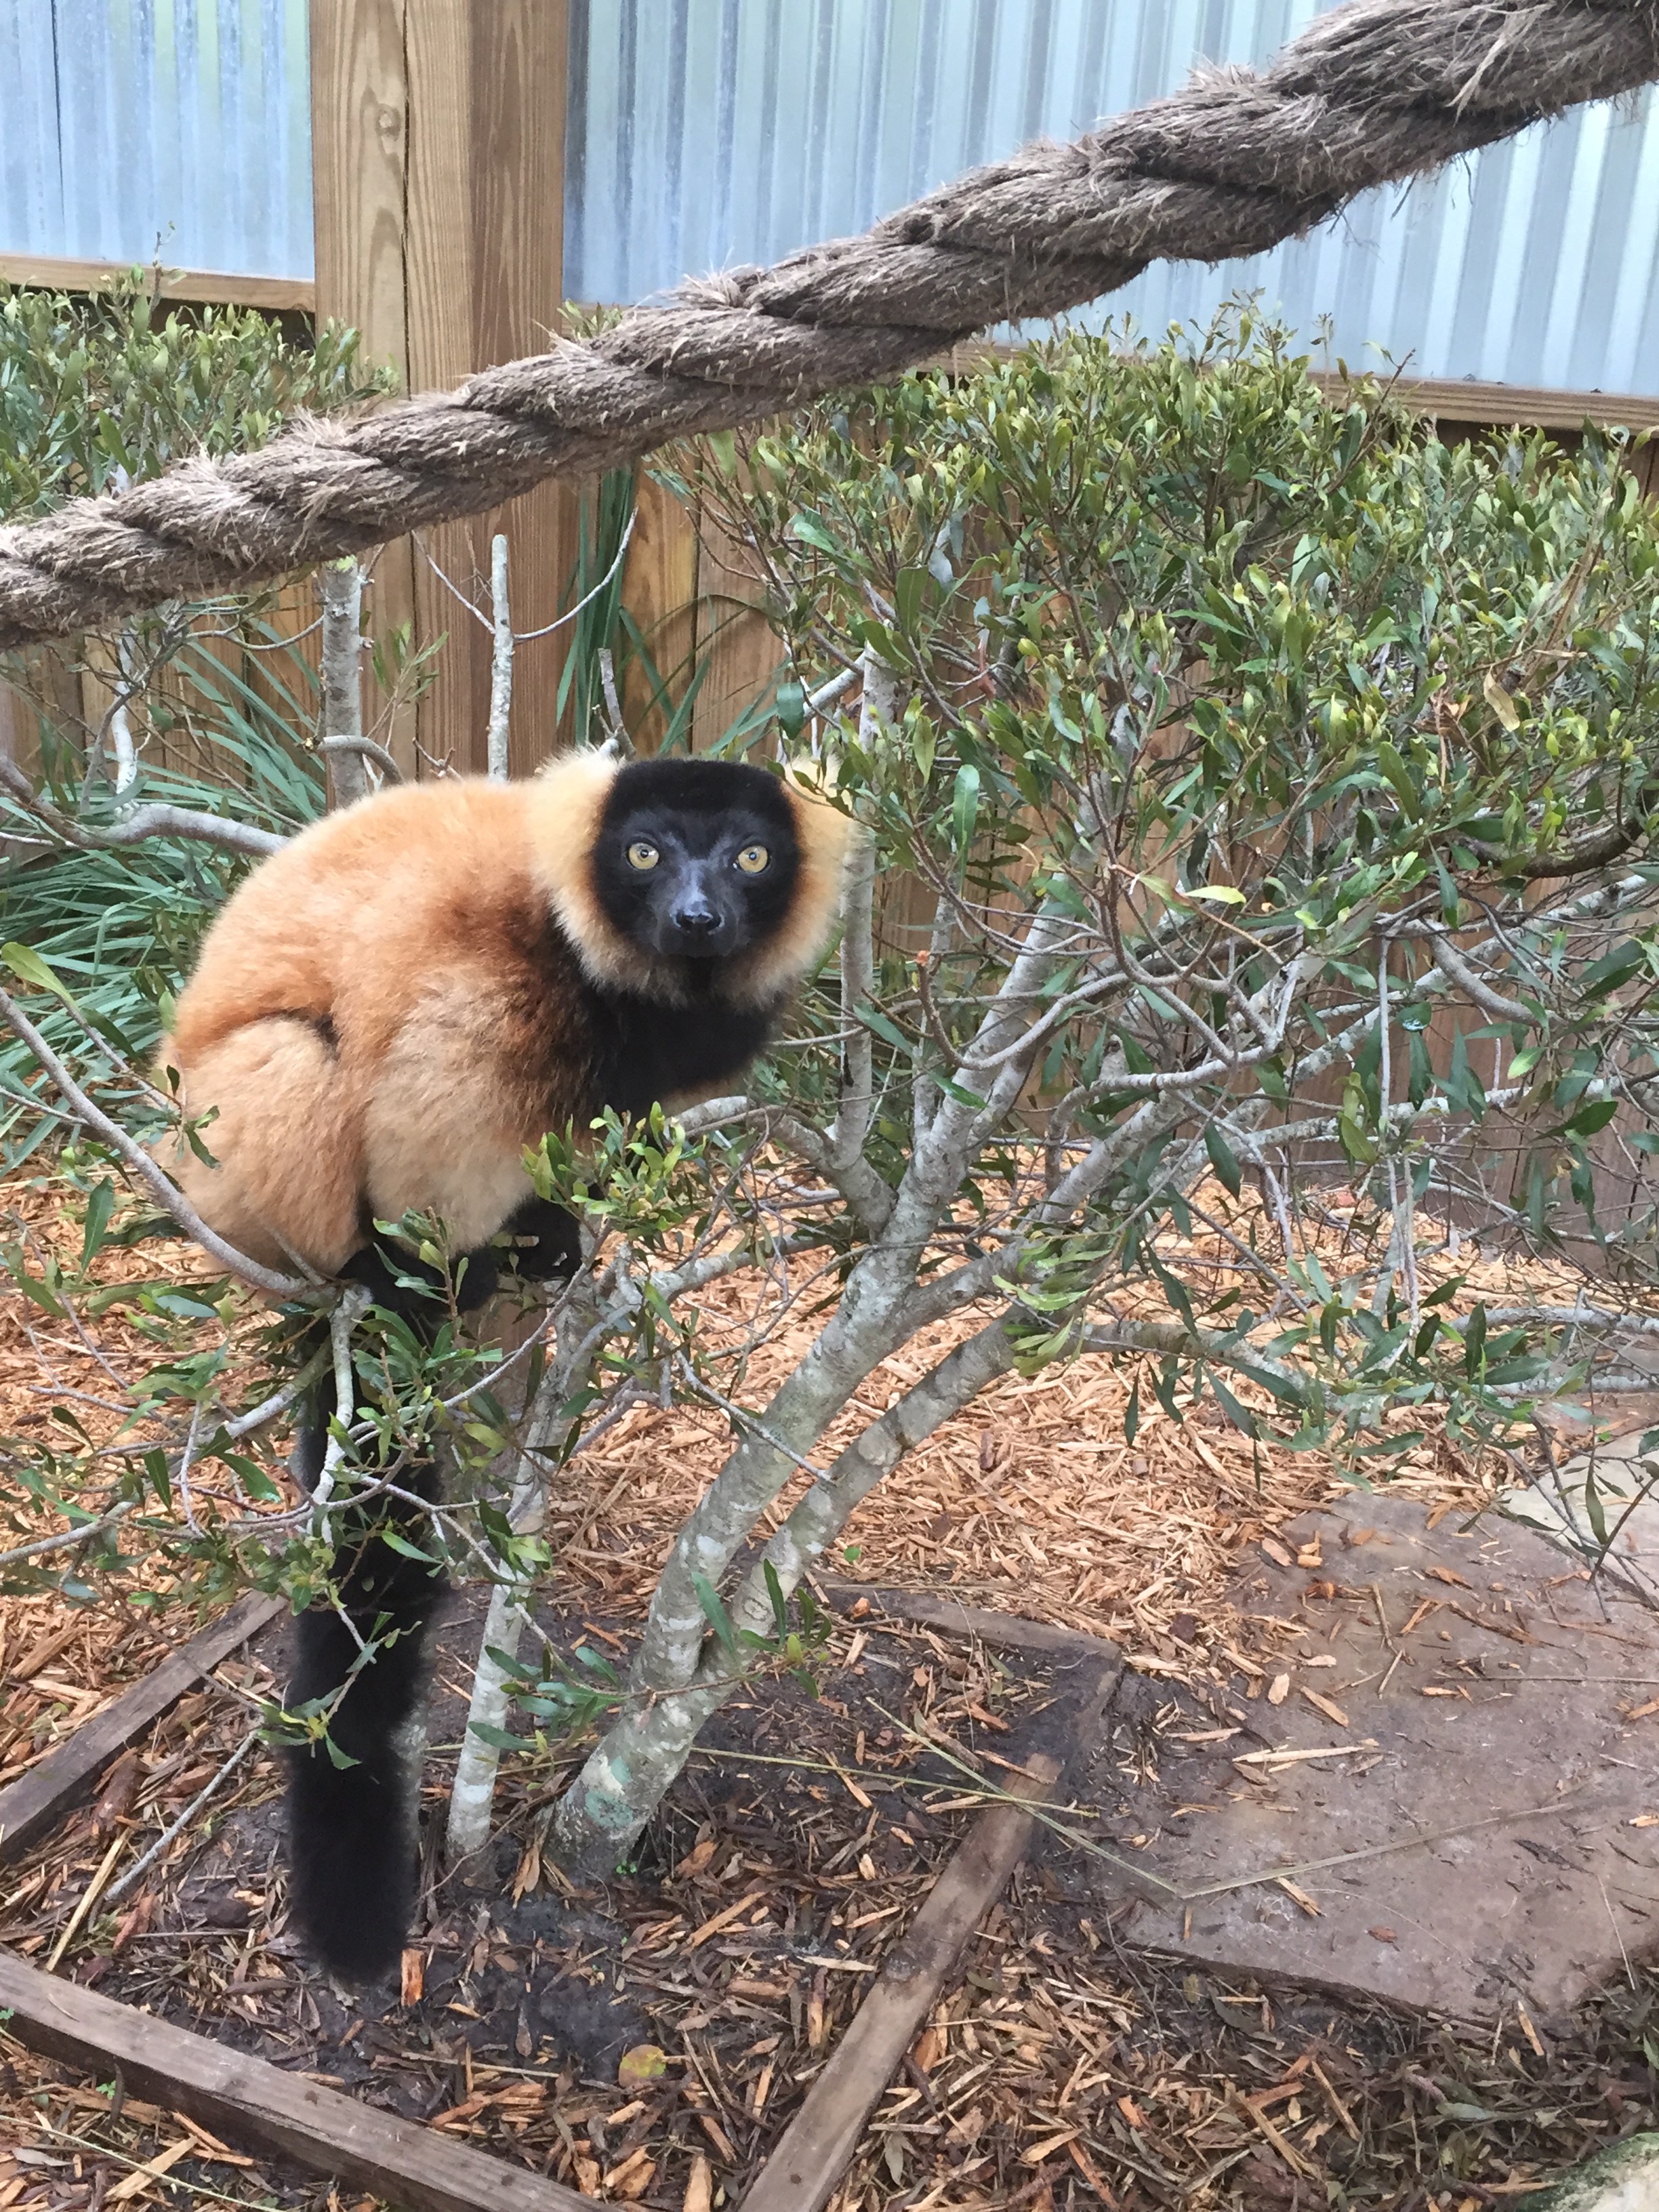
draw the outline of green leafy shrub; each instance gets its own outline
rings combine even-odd
[[[98,833],[143,803],[185,807],[288,835],[321,811],[325,786],[313,750],[317,684],[308,659],[270,619],[277,592],[270,588],[235,599],[171,605],[133,619],[115,638],[72,640],[53,653],[0,656],[0,684],[9,687],[14,726],[33,720],[40,753],[39,790],[88,842],[79,849],[39,815],[27,791],[0,792],[0,826],[14,841],[0,870],[0,934],[42,953],[74,990],[80,1008],[135,1065],[146,1060],[160,1034],[164,1010],[207,925],[247,860],[204,843],[166,836],[117,853],[97,848]],[[82,494],[118,489],[194,453],[241,452],[264,441],[295,413],[351,407],[392,386],[388,374],[364,370],[355,332],[328,324],[302,341],[252,309],[161,310],[138,270],[104,292],[84,296],[0,286],[0,520],[23,520]],[[14,1045],[0,1054],[0,1125],[15,1164],[55,1126],[35,1115],[27,1054]],[[111,730],[118,712],[131,752],[129,782],[111,770]],[[59,1047],[72,1042],[74,1022],[60,1007],[46,1016],[46,1034]]]
[[[632,1678],[557,1692],[494,1638],[500,1698],[611,1722],[551,1832],[568,1865],[613,1866],[751,1658],[797,1662],[787,1604],[875,1482],[1001,1375],[1091,1352],[1125,1365],[1131,1436],[1145,1397],[1179,1422],[1201,1401],[1248,1437],[1321,1453],[1364,1482],[1442,1428],[1473,1449],[1521,1433],[1538,1397],[1621,1380],[1621,1328],[1652,1296],[1659,785],[1659,525],[1610,439],[1565,455],[1540,437],[1443,448],[1369,385],[1328,400],[1275,333],[1244,323],[1127,358],[1096,339],[1061,338],[956,380],[934,373],[669,457],[669,478],[750,558],[788,665],[769,731],[865,828],[837,950],[745,1095],[594,1139],[615,1185],[601,1192],[562,1132],[536,1156],[538,1186],[584,1215],[593,1249],[515,1369],[448,1332],[424,1364],[370,1317],[356,1355],[392,1393],[349,1441],[340,1497],[372,1501],[404,1452],[446,1439],[459,1484],[422,1540],[520,1592],[549,1563],[533,1519],[550,1469],[632,1402],[681,1393],[722,1412],[735,1438],[667,1559]],[[0,1559],[15,1588],[89,1573],[322,1589],[328,1546],[301,1510],[260,1517],[275,1449],[235,1421],[270,1375],[243,1321],[210,1296],[176,1316],[151,1291],[156,1365],[130,1385],[163,1441],[7,1445],[19,1536],[47,1509],[89,1516],[83,1552]],[[817,1333],[766,1404],[746,1403],[747,1353],[786,1315]],[[753,1328],[711,1347],[697,1328],[696,1293],[740,1272],[757,1286]],[[1500,1308],[1468,1282],[1468,1238],[1551,1263]],[[832,1455],[822,1440],[896,1352],[915,1380]],[[72,1162],[92,1220],[103,1156],[83,1142]],[[85,1292],[70,1259],[43,1288],[63,1305]],[[176,1474],[195,1455],[195,1517],[180,1515]],[[775,1532],[742,1570],[742,1551],[773,1508]],[[441,1255],[437,1224],[408,1232]]]
[[[0,520],[13,521],[47,512],[70,497],[149,477],[188,454],[240,453],[263,444],[297,410],[333,411],[395,386],[390,373],[365,374],[355,331],[325,323],[307,344],[288,338],[269,318],[250,308],[209,307],[192,312],[162,308],[150,295],[146,272],[137,270],[101,293],[76,295],[0,284]]]

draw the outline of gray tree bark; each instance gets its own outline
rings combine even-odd
[[[363,735],[361,676],[361,626],[362,571],[356,557],[326,563],[318,570],[318,588],[322,607],[321,634],[322,738],[361,740]],[[367,796],[372,787],[364,756],[352,746],[340,745],[325,752],[331,809],[347,806]]]

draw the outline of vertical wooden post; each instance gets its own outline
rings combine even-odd
[[[568,0],[310,0],[318,308],[359,327],[370,357],[393,360],[411,392],[450,387],[477,369],[546,347],[562,301],[562,183],[568,56]],[[392,750],[413,764],[415,750],[468,773],[485,769],[490,634],[456,602],[418,550],[404,540],[378,556],[370,605],[376,630],[409,620],[416,648],[446,636],[434,684],[392,738]],[[511,539],[515,620],[526,629],[551,620],[570,558],[572,493],[549,484],[504,508],[431,532],[425,543],[455,586],[486,606],[490,536],[500,529]],[[512,764],[521,773],[550,750],[561,641],[558,636],[526,646],[515,667]]]
[[[368,361],[393,365],[408,383],[408,350],[404,228],[407,90],[404,55],[405,0],[311,0],[310,55],[317,314],[349,323],[359,331]],[[380,638],[415,622],[414,548],[404,538],[368,556],[368,623]],[[385,702],[367,702],[363,722],[386,743],[407,773],[414,773],[416,757],[416,713],[406,707],[388,726],[376,725]]]

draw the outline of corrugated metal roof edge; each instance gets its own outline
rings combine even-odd
[[[1576,431],[1586,424],[1642,431],[1659,430],[1659,398],[1554,389],[1459,379],[1400,379],[1394,380],[1392,389],[1402,404],[1424,415],[1460,422]],[[964,372],[987,360],[1010,358],[1018,349],[1006,343],[974,339],[935,357],[929,365]],[[1333,397],[1343,390],[1346,380],[1335,374],[1310,372],[1312,381]]]
[[[1659,428],[1659,398],[1575,392],[1460,380],[1401,380],[1394,386],[1397,397],[1413,410],[1446,421],[1549,429],[1578,429],[1586,424],[1649,432]],[[1328,391],[1341,388],[1341,378],[1316,374],[1314,380]]]

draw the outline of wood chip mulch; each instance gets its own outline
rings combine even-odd
[[[625,1874],[602,1891],[575,1894],[539,1853],[539,1823],[572,1762],[506,1761],[495,1877],[479,1892],[434,1881],[403,1996],[352,2006],[307,1967],[288,1929],[273,1762],[259,1757],[113,1910],[92,1903],[58,1970],[609,2200],[687,2212],[732,2205],[835,2046],[878,1963],[984,1801],[952,1757],[994,1778],[1050,1714],[1055,1690],[1040,1666],[927,1630],[848,1617],[845,1592],[816,1699],[784,1680],[722,1711]],[[1198,1974],[1121,1945],[1063,1839],[1044,1833],[888,2091],[833,2209],[1384,2206],[1393,2212],[1482,2212],[1617,2135],[1656,2124],[1659,1983],[1643,1965],[1581,2017],[1476,2038],[1449,2024]],[[928,1589],[1115,1638],[1139,1672],[1237,1698],[1262,1692],[1226,1656],[1238,1636],[1231,1575],[1243,1549],[1329,1492],[1329,1462],[1251,1443],[1200,1411],[1181,1426],[1154,1408],[1124,1443],[1128,1376],[1088,1359],[1028,1381],[1011,1376],[917,1453],[856,1516],[838,1577]],[[0,2027],[0,2210],[216,2203],[367,2212],[335,2188],[27,2052]],[[630,1650],[664,1548],[727,1444],[725,1417],[696,1407],[636,1407],[569,1468],[553,1522],[564,1557],[549,1627],[618,1657]],[[276,1642],[222,1665],[216,1681],[157,1724],[101,1795],[34,1852],[0,1870],[0,1940],[45,1964],[118,1836],[113,1881],[232,1753],[283,1663]],[[45,1599],[9,1603],[0,1646],[0,1779],[9,1779],[150,1667],[191,1625],[114,1605],[85,1612]],[[1506,1476],[1430,1436],[1399,1477],[1425,1499],[1478,1506]],[[0,1306],[0,1425],[50,1406],[11,1298]],[[806,1322],[754,1350],[741,1395],[756,1406],[799,1357]],[[754,1328],[753,1291],[729,1282],[703,1300],[709,1338]],[[440,1658],[438,1689],[462,1691],[476,1631],[462,1608]],[[93,1395],[84,1346],[57,1327],[47,1333],[54,1374]],[[872,1378],[848,1427],[915,1377],[912,1354]],[[434,1753],[426,1797],[440,1815],[453,1744]]]

